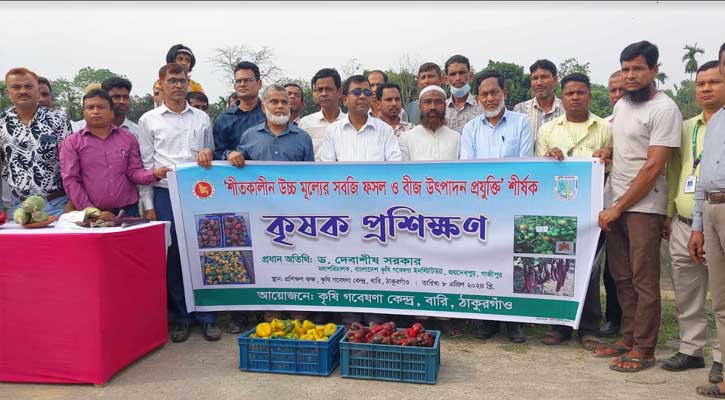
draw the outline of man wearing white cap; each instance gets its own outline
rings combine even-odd
[[[458,160],[460,148],[460,134],[446,125],[446,93],[440,86],[430,85],[421,90],[418,101],[415,102],[419,109],[416,114],[420,119],[420,124],[412,129],[402,133],[399,137],[399,142],[403,161],[441,161]],[[449,336],[453,337],[462,336],[462,331],[448,318],[438,317],[441,329]],[[427,319],[427,317],[415,317],[419,319]]]
[[[399,139],[402,157],[403,161],[454,160],[458,159],[460,148],[460,134],[445,125],[446,92],[439,86],[433,85],[423,89],[419,96],[419,107],[421,124],[410,130],[401,134]]]

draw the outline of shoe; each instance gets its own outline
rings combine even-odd
[[[476,330],[476,337],[483,339],[488,339],[494,336],[499,332],[500,326],[499,322],[481,321]]]
[[[688,369],[700,368],[704,368],[705,366],[704,358],[691,356],[679,352],[674,355],[668,359],[664,360],[661,364],[662,368],[669,371],[677,372],[684,371]]]
[[[620,325],[612,322],[608,320],[599,330],[595,335],[602,337],[615,337],[619,335],[620,331]]]
[[[190,324],[186,323],[176,323],[173,332],[171,333],[170,340],[175,343],[185,342],[190,336]]]
[[[216,323],[202,323],[202,333],[204,337],[207,341],[215,341],[220,339],[221,335],[221,330]]]
[[[723,382],[723,367],[722,363],[718,362],[713,362],[713,364],[710,370],[708,377],[709,382],[715,384]]]
[[[510,323],[506,323],[507,330],[509,338],[512,343],[522,343],[526,342],[527,338],[525,333],[522,328],[522,323],[514,323],[508,322]]]

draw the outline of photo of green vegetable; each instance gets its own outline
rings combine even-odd
[[[539,254],[559,254],[572,255],[577,254],[575,250],[577,230],[577,218],[564,216],[514,216],[514,253]]]

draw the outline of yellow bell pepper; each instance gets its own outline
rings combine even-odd
[[[256,330],[255,332],[258,337],[263,338],[268,338],[271,336],[272,332],[272,328],[270,324],[265,322],[266,323],[261,323],[257,325]]]
[[[274,332],[275,331],[284,331],[286,327],[287,326],[286,321],[278,319],[274,319],[271,323]]]
[[[333,323],[329,323],[325,325],[324,326],[324,332],[325,336],[329,337],[334,335],[337,331],[337,325]]]
[[[315,324],[310,321],[306,320],[304,320],[302,326],[305,332],[309,331],[311,329],[315,329]]]

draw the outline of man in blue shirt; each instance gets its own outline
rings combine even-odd
[[[262,109],[266,117],[266,121],[250,128],[242,134],[236,150],[228,153],[228,159],[231,164],[240,167],[244,165],[244,160],[271,161],[314,161],[314,153],[310,135],[289,121],[290,115],[289,97],[286,90],[283,86],[275,84],[267,87],[263,94]]]
[[[533,157],[533,137],[529,118],[524,114],[507,110],[505,104],[507,92],[504,86],[504,76],[496,71],[484,71],[475,78],[475,86],[478,92],[476,99],[483,109],[483,114],[474,118],[465,125],[462,131],[460,159],[508,158],[513,157]]]
[[[483,109],[483,114],[474,118],[465,125],[462,131],[460,154],[462,160],[471,159],[524,157],[533,157],[533,138],[529,118],[523,114],[506,110],[505,101],[507,94],[503,75],[496,71],[484,71],[475,78],[475,87],[478,93],[476,99]],[[500,323],[491,321],[481,321],[476,333],[478,337],[486,339],[495,335],[500,330]],[[515,343],[522,343],[526,341],[526,336],[520,323],[506,322],[508,337]]]
[[[240,137],[246,130],[265,121],[265,116],[258,96],[262,85],[258,66],[251,62],[243,61],[236,65],[234,71],[234,87],[238,100],[238,106],[233,106],[217,116],[214,124],[213,133],[215,146],[214,158],[220,160],[227,159],[228,153],[236,149],[239,143]]]

